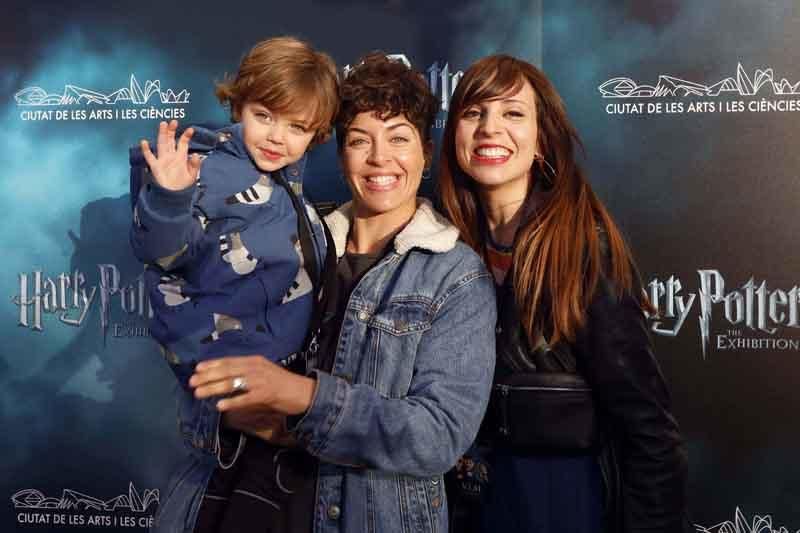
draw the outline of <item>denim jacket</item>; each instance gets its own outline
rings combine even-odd
[[[314,532],[385,533],[447,532],[447,510],[442,474],[451,468],[475,437],[487,404],[494,369],[496,309],[493,282],[477,254],[458,240],[457,230],[437,214],[426,200],[420,200],[415,216],[395,238],[394,249],[365,274],[352,291],[342,323],[332,373],[317,372],[317,389],[311,408],[292,430],[303,447],[321,460],[314,520]],[[326,217],[340,258],[344,253],[350,222],[349,204]]]
[[[315,370],[317,385],[312,405],[291,430],[302,447],[320,459],[314,521],[314,532],[382,533],[447,532],[447,508],[443,477],[474,439],[487,406],[494,369],[496,309],[493,282],[478,256],[458,239],[458,231],[433,210],[428,201],[420,200],[416,213],[394,240],[394,249],[365,274],[352,291],[342,324],[331,374]],[[154,531],[191,532],[203,492],[216,459],[212,454],[196,453],[184,465],[183,479],[173,485],[163,503]],[[348,204],[327,217],[339,258],[344,254],[351,213]]]

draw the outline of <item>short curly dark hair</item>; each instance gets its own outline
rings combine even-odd
[[[365,56],[349,73],[340,86],[340,106],[335,122],[337,144],[338,150],[342,151],[347,129],[358,114],[364,112],[376,112],[383,121],[403,114],[418,131],[424,144],[431,140],[431,129],[437,113],[437,102],[422,74],[410,68],[400,61],[391,59],[381,52],[374,52]]]

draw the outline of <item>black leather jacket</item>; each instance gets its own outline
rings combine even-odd
[[[499,309],[497,335],[498,370],[504,367],[508,371],[532,371],[531,364],[538,365],[537,371],[578,371],[591,385],[606,441],[600,457],[607,489],[607,532],[625,532],[672,533],[692,531],[687,512],[687,453],[676,421],[670,410],[670,395],[654,354],[644,315],[635,299],[628,294],[618,299],[610,282],[603,277],[589,307],[586,325],[569,346],[555,345],[548,357],[542,358],[528,348],[508,284],[498,292]],[[555,360],[557,368],[541,368],[541,364],[552,365]],[[571,352],[573,356],[558,356]]]

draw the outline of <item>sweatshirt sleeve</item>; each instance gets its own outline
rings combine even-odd
[[[192,210],[196,184],[176,192],[162,188],[152,180],[145,164],[144,168],[131,167],[131,190],[133,206],[133,222],[130,232],[130,241],[135,256],[142,262],[148,264],[156,264],[164,270],[171,270],[177,268],[193,257],[204,233],[200,223],[193,215]]]

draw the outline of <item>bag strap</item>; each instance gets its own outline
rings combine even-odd
[[[322,326],[325,311],[328,306],[328,299],[336,282],[336,276],[337,262],[335,244],[329,228],[323,217],[319,217],[322,224],[326,242],[326,254],[322,272],[322,282],[319,288],[319,292],[316,296],[312,313],[311,325],[304,349],[305,359],[309,356],[316,358],[319,347],[318,340]]]
[[[300,242],[304,265],[309,272],[315,291],[318,289],[320,272],[320,267],[316,252],[315,239],[312,233],[311,223],[303,203],[294,191],[291,186],[278,170],[271,173],[271,178],[282,187],[287,193],[298,218],[298,237]]]
[[[323,265],[319,264],[311,222],[303,203],[287,181],[278,170],[270,174],[272,179],[284,188],[288,195],[297,215],[298,223],[298,236],[304,263],[308,270],[312,283],[314,297],[310,325],[308,332],[304,341],[302,353],[303,373],[308,370],[308,357],[315,357],[318,347],[318,335],[322,325],[323,316],[326,305],[326,296],[330,291],[325,289],[335,283],[336,259],[335,244],[329,229],[324,220],[313,205],[310,207],[316,211],[324,232],[326,247],[326,252]]]

